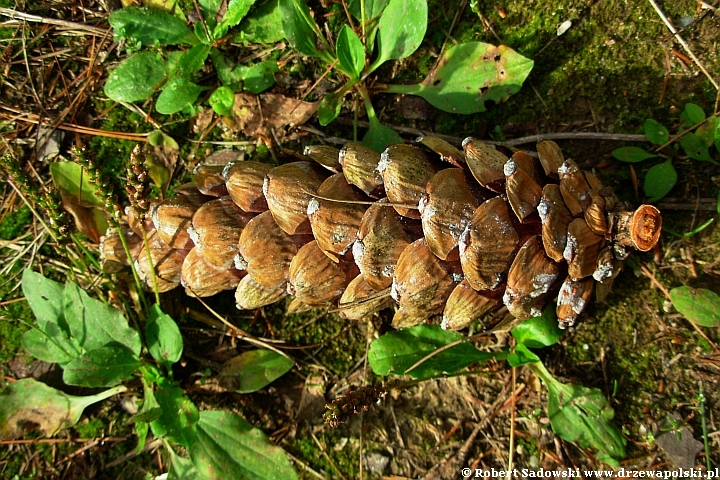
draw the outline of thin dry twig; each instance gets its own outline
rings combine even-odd
[[[700,69],[710,81],[717,90],[720,90],[720,86],[717,81],[713,78],[691,49],[689,45],[679,33],[672,23],[664,13],[655,0],[648,0],[673,35],[693,61]]]
[[[0,8],[0,14],[8,17],[14,20],[22,20],[28,22],[40,23],[59,26],[71,30],[87,32],[95,35],[102,36],[107,35],[110,30],[80,23],[52,18],[43,17],[22,12],[7,8]]]

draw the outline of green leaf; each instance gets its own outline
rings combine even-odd
[[[323,126],[326,126],[340,115],[344,94],[326,94],[321,101],[318,107],[317,114],[319,123]]]
[[[171,449],[169,449],[171,455],[170,468],[168,472],[167,480],[206,480],[195,467],[191,460],[179,456]]]
[[[208,101],[214,111],[220,115],[230,115],[232,112],[232,108],[234,104],[235,96],[234,92],[228,86],[221,86],[213,92]]]
[[[554,306],[546,307],[541,316],[532,318],[524,321],[511,330],[511,333],[518,343],[530,348],[542,348],[556,344],[565,331],[559,328]]]
[[[109,98],[118,102],[132,102],[145,100],[151,96],[167,75],[166,64],[159,56],[152,52],[141,52],[121,62],[119,66],[111,71],[105,84],[104,91]]]
[[[72,162],[55,162],[50,164],[50,170],[54,185],[58,188],[62,195],[67,195],[79,199],[79,203],[84,206],[89,206],[104,207],[104,202],[96,193],[96,188],[89,183],[87,174],[79,164]]]
[[[277,42],[285,38],[285,34],[283,30],[282,16],[278,0],[269,0],[264,2],[241,22],[239,29],[241,33],[235,37],[235,42],[244,43],[258,43],[265,44]]]
[[[146,443],[147,437],[149,430],[149,423],[138,421],[136,418],[134,428],[135,432],[138,438],[138,442],[135,451],[136,454],[140,454],[144,448]]]
[[[356,34],[348,25],[344,25],[338,36],[336,44],[336,52],[339,64],[345,73],[352,77],[359,78],[365,64],[365,52],[362,43]]]
[[[210,480],[224,480],[229,478],[258,479],[272,479],[295,480],[297,476],[283,450],[269,441],[262,431],[253,427],[242,418],[232,413],[220,411],[202,411],[197,426],[197,441],[189,450],[191,460],[202,476]]]
[[[199,417],[198,409],[190,399],[184,395],[182,389],[177,387],[159,388],[155,393],[155,397],[161,410],[160,416],[155,420],[150,423],[153,432],[156,437],[162,437],[166,436],[171,440],[184,446],[189,447],[195,443],[196,437],[195,427],[198,421]]]
[[[63,380],[66,384],[89,387],[107,387],[116,385],[125,380],[130,379],[135,371],[142,363],[136,355],[124,345],[112,343],[87,352],[66,365],[63,374]]]
[[[198,0],[200,7],[200,11],[208,30],[212,33],[214,29],[217,24],[217,18],[219,10],[224,0]],[[199,24],[202,22],[196,22]]]
[[[624,458],[626,453],[625,449],[626,441],[617,427],[610,423],[614,416],[614,412],[599,389],[564,384],[556,380],[545,368],[541,363],[533,363],[529,365],[547,386],[549,395],[547,410],[553,432],[563,439],[569,442],[575,442],[582,448],[591,447],[596,450],[598,459],[614,467],[619,467],[618,460]]]
[[[52,324],[48,324],[46,330],[34,329],[29,330],[23,335],[22,340],[23,348],[35,358],[51,363],[57,363],[64,366],[79,356],[81,353],[79,346],[75,345],[65,332],[60,329],[57,325]]]
[[[389,3],[389,0],[365,0],[365,23],[369,22],[373,19],[380,16]],[[358,21],[362,21],[361,8],[361,0],[350,0],[348,3],[348,8],[350,12]]]
[[[644,131],[647,138],[651,143],[658,145],[662,145],[666,143],[669,138],[669,133],[668,129],[658,122],[653,119],[646,119],[644,126]]]
[[[211,49],[210,45],[201,44],[193,47],[186,53],[182,56],[173,69],[170,70],[170,73],[180,77],[189,78],[190,74],[200,71],[203,67]]]
[[[279,7],[281,12],[283,29],[286,37],[291,46],[296,50],[305,55],[317,57],[323,59],[329,63],[333,61],[332,56],[326,51],[321,51],[317,49],[316,44],[320,37],[318,28],[307,6],[303,0],[279,0]]]
[[[612,151],[613,157],[621,161],[632,163],[636,163],[642,161],[646,159],[654,158],[658,156],[650,153],[638,147],[622,147]]]
[[[245,71],[243,79],[243,89],[251,92],[255,94],[258,94],[275,84],[274,73],[278,71],[277,62],[272,60],[269,60],[253,65]]]
[[[191,105],[195,102],[202,91],[207,89],[197,85],[189,81],[185,78],[177,77],[172,79],[166,84],[157,101],[155,107],[158,112],[162,114],[172,114],[180,111],[187,106]]]
[[[137,331],[129,326],[127,320],[119,310],[91,297],[75,283],[70,282],[65,285],[64,296],[64,315],[69,327],[71,334],[86,351],[95,350],[112,342],[116,343],[125,347],[135,356],[139,356],[142,348],[140,337]]]
[[[388,60],[405,58],[413,53],[420,45],[424,37],[427,26],[427,0],[390,0],[379,21],[377,37],[378,45],[378,56],[369,68],[369,72],[375,71],[382,63]]]
[[[245,17],[252,6],[255,2],[255,0],[230,0],[228,4],[227,10],[223,18],[222,24],[226,30],[235,26]],[[215,35],[215,39],[220,38],[225,35],[224,33],[220,36]],[[222,33],[216,31],[217,33]]]
[[[386,92],[419,95],[437,108],[450,113],[468,114],[485,111],[485,102],[489,100],[498,103],[506,100],[520,89],[533,67],[533,62],[505,46],[496,47],[489,44],[478,42],[472,42],[453,46],[447,49],[437,67],[420,84],[410,85],[388,85]]]
[[[23,379],[13,383],[10,383],[0,395],[0,440],[10,440],[22,436],[26,428],[37,428],[47,437],[53,436],[63,429],[71,427],[77,423],[86,407],[127,390],[122,386],[113,388],[95,395],[79,397],[67,394],[32,379]]]
[[[163,312],[156,303],[150,309],[145,330],[146,339],[148,346],[148,350],[155,360],[162,364],[170,371],[173,363],[177,362],[180,358],[183,350],[183,339],[179,329],[175,321],[168,315]]]
[[[22,282],[22,291],[28,303],[36,318],[39,328],[44,331],[48,324],[60,325],[61,320],[63,317],[64,285],[49,279],[27,268],[23,271]]]
[[[507,360],[509,364],[513,367],[520,367],[520,366],[532,363],[536,363],[540,361],[540,359],[536,354],[531,351],[522,343],[518,343],[515,348],[515,351],[508,354]]]
[[[704,112],[702,108],[695,104],[691,103],[687,103],[681,117],[684,120],[688,127],[695,125],[703,121],[706,117]]]
[[[720,152],[720,121],[716,121],[716,126],[714,132],[714,137],[715,147],[718,152]]]
[[[704,145],[708,147],[712,146],[715,140],[715,135],[717,130],[718,124],[718,116],[712,116],[702,125],[696,129],[695,133],[702,141]]]
[[[372,342],[368,354],[368,362],[376,375],[404,375],[406,370],[428,355],[437,350],[459,340],[463,340],[462,336],[456,332],[443,330],[439,325],[420,325],[404,330],[389,332]],[[474,363],[505,356],[491,353],[481,352],[469,343],[464,341],[445,350],[430,358],[407,374],[414,378],[426,378],[446,374],[452,374]]]
[[[403,141],[399,134],[390,128],[383,125],[374,117],[369,119],[370,126],[361,143],[379,153],[383,152],[389,144],[403,143]]]
[[[653,166],[646,175],[644,182],[644,191],[646,196],[650,197],[649,201],[652,202],[659,200],[671,191],[677,180],[677,174],[672,164],[671,160],[667,160],[666,162]]]
[[[223,86],[229,87],[235,92],[239,87],[239,83],[243,78],[246,72],[246,68],[243,66],[237,66],[226,57],[216,48],[212,48],[210,54],[211,59],[218,75],[218,78]]]
[[[670,296],[674,306],[678,311],[690,321],[698,325],[711,328],[720,326],[720,296],[709,290],[701,288],[697,289],[686,286],[670,289]]]
[[[190,44],[197,44],[197,38],[181,19],[165,11],[151,8],[136,7],[132,6],[118,10],[110,14],[109,21],[114,30],[116,35],[136,40],[147,46],[152,46],[157,43],[165,45]]]
[[[251,393],[263,388],[289,371],[294,365],[293,361],[271,350],[251,350],[233,358],[225,363],[219,376],[229,380],[236,386],[232,387],[239,393]]]
[[[708,148],[703,141],[702,138],[694,133],[687,133],[680,141],[681,146],[687,155],[694,159],[699,160],[713,162],[710,156]]]

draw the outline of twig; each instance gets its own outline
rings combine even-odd
[[[711,82],[717,90],[720,90],[720,86],[714,78],[713,78],[690,48],[689,44],[684,39],[678,32],[656,2],[656,0],[649,0],[650,3],[676,39],[681,45],[694,62]]]
[[[74,438],[54,439],[28,439],[6,440],[0,441],[0,445],[9,445],[32,444],[50,444],[67,443],[108,442],[119,442],[127,440],[129,437],[103,437],[99,439],[95,438],[80,438],[72,439]]]
[[[99,36],[106,35],[110,30],[74,22],[52,18],[43,17],[22,12],[7,8],[0,8],[0,15],[4,15],[14,20],[23,20],[29,22],[41,23],[60,26],[73,30],[77,30],[89,32]]]
[[[107,464],[103,467],[103,471],[121,464],[128,460],[132,459],[140,454],[144,453],[156,448],[160,447],[163,443],[161,439],[156,439],[151,442],[147,443],[140,453],[138,453],[135,448],[127,454]]]

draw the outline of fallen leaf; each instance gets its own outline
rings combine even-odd
[[[686,427],[682,427],[679,431],[667,431],[656,437],[656,442],[666,455],[669,462],[675,468],[681,468],[690,469],[695,467],[695,458],[699,452],[703,449],[703,444],[694,439],[692,432]],[[670,416],[678,421],[682,420],[679,415],[675,414]],[[669,423],[665,422],[666,427],[670,427]]]
[[[235,96],[232,115],[223,118],[230,129],[236,132],[242,131],[248,137],[270,134],[271,129],[275,131],[276,136],[280,137],[284,136],[286,127],[291,128],[305,123],[314,115],[320,102],[307,102],[272,93],[256,95],[245,93],[240,93]]]

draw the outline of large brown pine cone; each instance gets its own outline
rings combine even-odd
[[[145,249],[136,248],[135,263],[148,287],[152,288],[149,264],[155,265],[158,287],[162,292],[182,284],[190,296],[209,296],[235,287],[238,308],[254,309],[293,294],[297,304],[317,306],[338,302],[344,317],[359,320],[395,303],[399,305],[392,322],[396,328],[415,326],[435,314],[443,314],[442,326],[459,330],[503,303],[518,320],[534,317],[557,294],[557,314],[562,327],[573,324],[589,299],[596,282],[598,295],[605,295],[630,247],[644,251],[651,249],[659,239],[661,223],[659,211],[649,204],[628,212],[591,172],[584,172],[550,140],[537,144],[539,159],[519,150],[509,157],[491,145],[469,138],[463,142],[464,152],[435,137],[423,137],[413,145],[392,145],[381,155],[351,142],[339,151],[328,146],[310,147],[293,162],[275,168],[253,161],[207,162],[196,169],[194,183],[181,187],[181,195],[163,200],[152,207],[151,222],[132,221],[130,227],[150,230],[150,257]],[[113,261],[126,262],[116,240],[111,237],[104,242],[105,255]],[[228,159],[228,151],[212,156]]]

